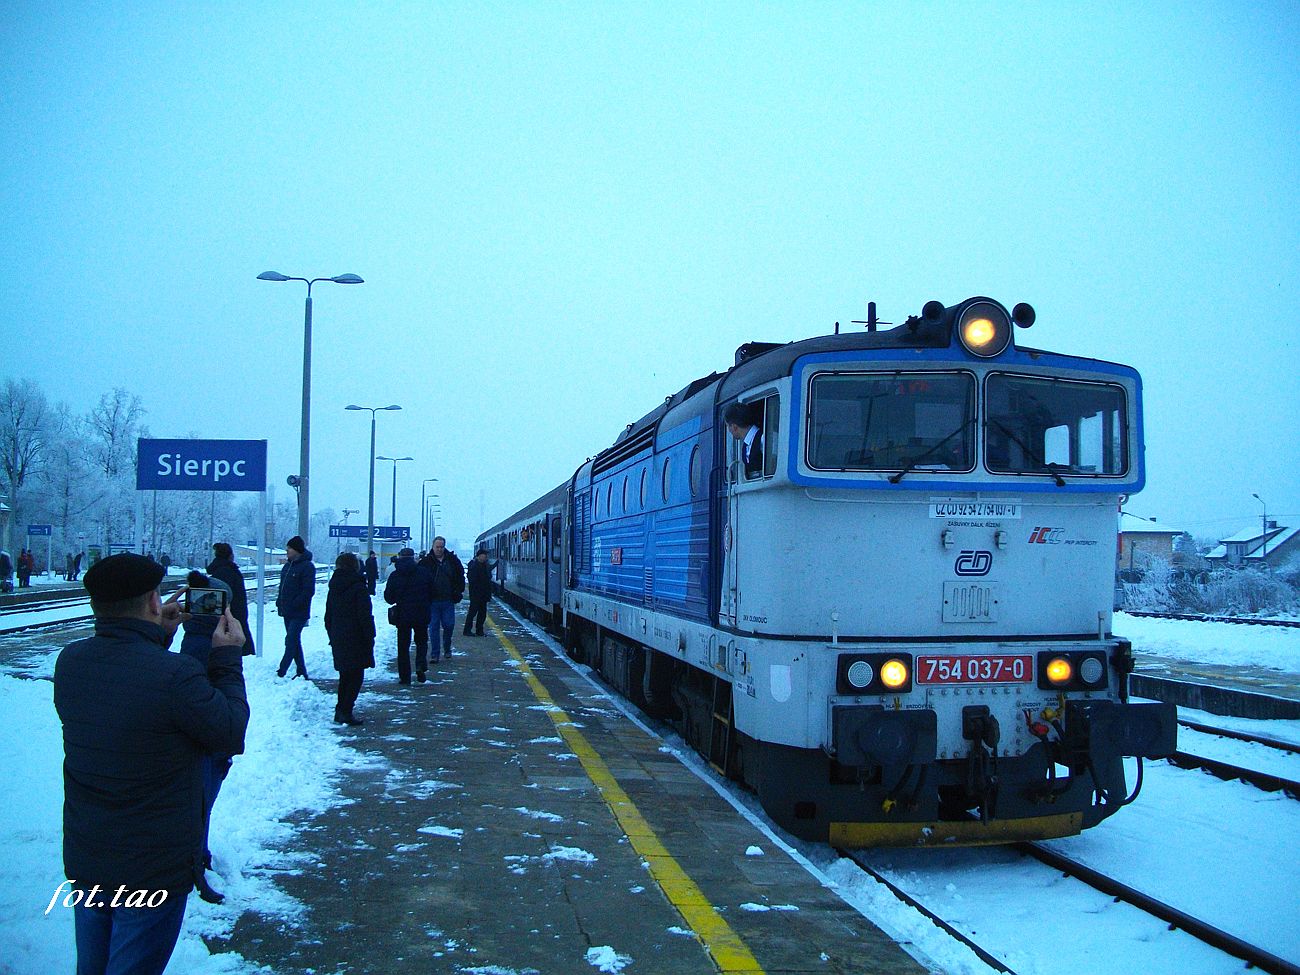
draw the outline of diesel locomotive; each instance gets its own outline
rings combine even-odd
[[[1143,758],[1164,757],[1177,748],[1174,706],[1128,701],[1131,643],[1111,632],[1119,502],[1143,487],[1142,385],[1138,371],[1126,365],[1019,347],[1014,332],[1034,324],[1034,309],[977,296],[951,306],[933,300],[897,327],[829,334],[784,344],[751,342],[739,347],[732,368],[697,379],[632,424],[564,483],[479,536],[494,561],[496,592],[556,629],[568,650],[641,708],[667,719],[723,774],[748,784],[775,822],[799,837],[846,846],[974,844],[1066,836],[1098,823],[1138,795]],[[1131,793],[1124,758],[1138,759]]]

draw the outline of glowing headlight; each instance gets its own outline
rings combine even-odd
[[[1069,660],[1063,657],[1055,657],[1048,662],[1046,669],[1046,675],[1049,682],[1054,685],[1065,685],[1071,680],[1073,669]]]
[[[883,684],[892,689],[896,689],[906,684],[909,678],[907,665],[902,660],[890,659],[881,668],[880,676]]]
[[[957,326],[957,333],[964,348],[976,356],[989,357],[998,355],[1006,349],[1010,341],[1011,325],[1005,312],[1000,306],[988,301],[977,301],[962,311]]]
[[[854,687],[860,689],[868,687],[874,678],[874,671],[871,665],[865,661],[859,660],[849,666],[846,674],[848,682]]]
[[[1080,664],[1079,671],[1080,677],[1085,684],[1095,685],[1103,678],[1104,666],[1101,660],[1095,657],[1087,657]]]

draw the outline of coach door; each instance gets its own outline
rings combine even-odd
[[[743,478],[743,463],[739,443],[730,436],[726,436],[724,477],[725,505],[726,514],[721,543],[723,569],[719,611],[723,625],[734,627],[737,622],[738,592],[738,553],[739,537],[738,500],[736,488]]]
[[[559,515],[551,515],[549,519],[549,525],[547,541],[546,590],[548,605],[556,606],[561,603],[562,571],[562,544],[561,519]]]

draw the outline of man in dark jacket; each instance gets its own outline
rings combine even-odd
[[[446,549],[445,537],[436,536],[432,548],[423,561],[434,578],[433,600],[431,604],[430,641],[430,657],[433,662],[438,662],[442,651],[450,661],[452,655],[451,640],[455,625],[455,606],[463,598],[465,579],[463,566],[455,554]]]
[[[469,636],[473,630],[475,635],[483,636],[487,605],[492,593],[491,571],[495,568],[495,563],[489,563],[487,550],[479,549],[467,569],[469,603],[462,634]]]
[[[393,606],[389,619],[397,629],[397,661],[400,684],[411,684],[411,671],[409,648],[413,634],[416,645],[416,678],[421,683],[426,680],[431,607],[434,597],[434,579],[426,564],[415,562],[413,549],[403,548],[398,554],[393,570],[387,578],[384,595],[385,602]]]
[[[212,545],[214,557],[207,568],[207,573],[225,584],[231,592],[230,610],[235,619],[239,621],[246,635],[244,656],[252,655],[256,652],[249,623],[248,601],[244,577],[233,557],[233,550],[229,543],[217,542]]]
[[[157,590],[164,569],[145,556],[129,553],[103,559],[90,568],[84,581],[95,617],[95,636],[67,646],[58,657],[54,677],[54,702],[64,730],[64,866],[73,901],[79,973],[117,971],[153,975],[163,972],[179,934],[189,890],[202,878],[203,786],[200,760],[205,753],[242,753],[249,713],[241,667],[242,629],[227,612],[214,632],[206,669],[194,657],[165,650],[184,618],[176,601],[162,602]]]
[[[284,654],[278,668],[278,676],[285,677],[291,661],[295,666],[295,677],[308,679],[301,642],[301,631],[307,625],[315,589],[315,567],[304,540],[299,536],[295,536],[286,543],[287,560],[281,571],[276,604],[278,614],[284,618],[286,633]]]
[[[379,571],[377,558],[375,552],[371,550],[365,562],[364,568],[364,572],[369,594],[372,596],[376,594],[376,590]]]

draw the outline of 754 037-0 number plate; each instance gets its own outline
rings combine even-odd
[[[915,677],[917,684],[962,684],[1027,683],[1034,679],[1034,659],[1032,655],[924,655],[917,658]]]

